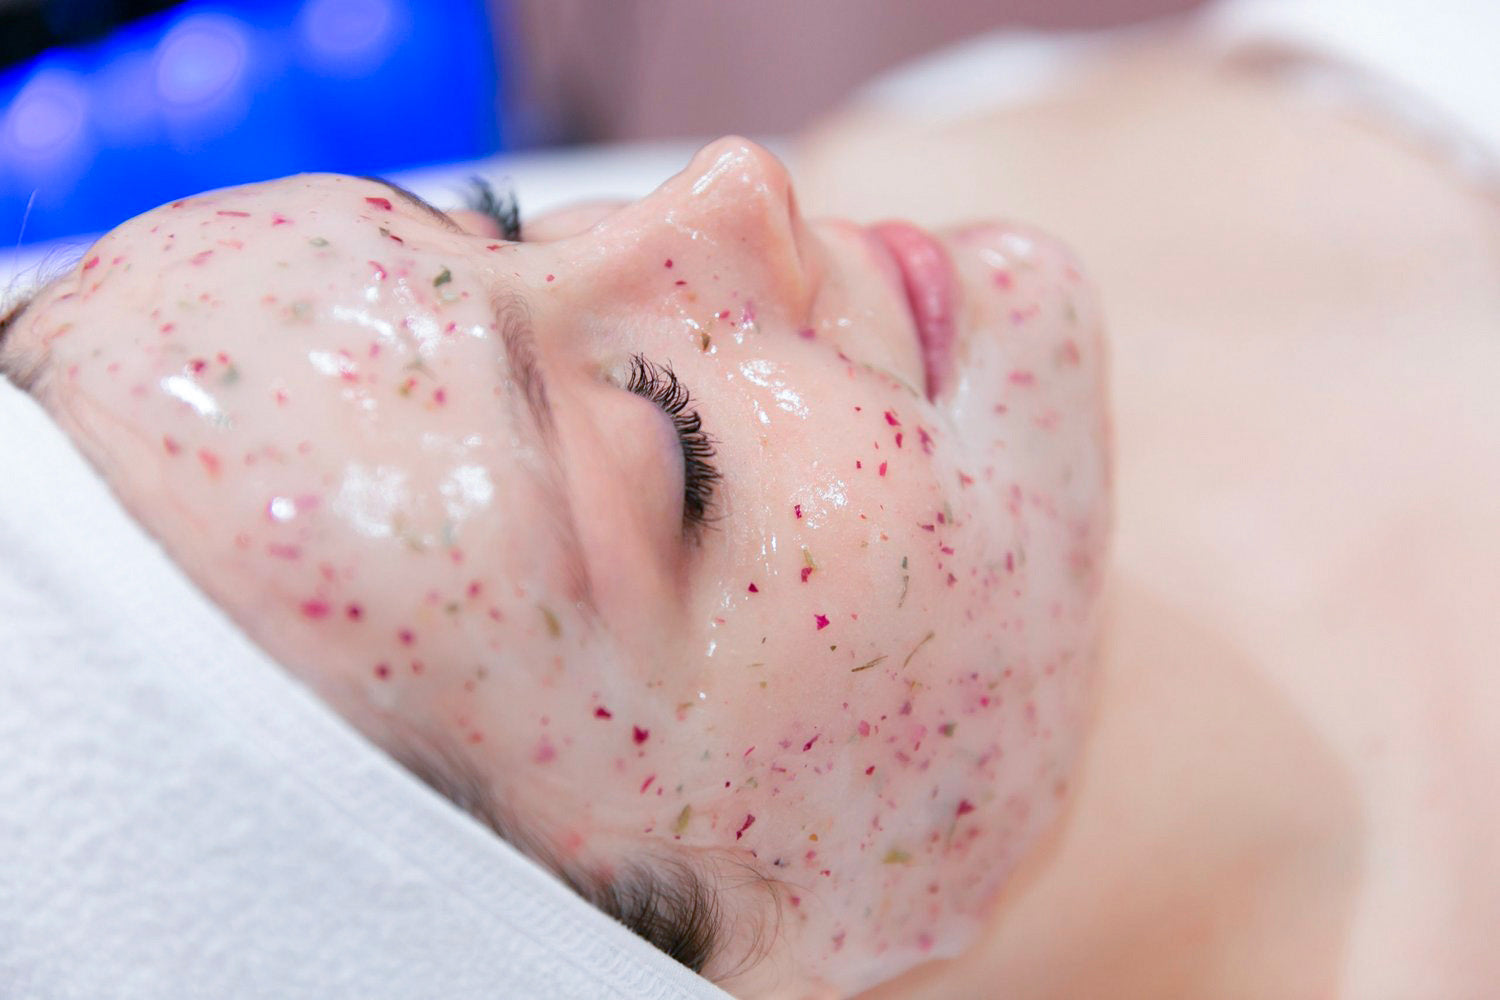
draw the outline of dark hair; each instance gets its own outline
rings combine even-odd
[[[524,853],[554,872],[579,896],[691,970],[701,973],[724,945],[724,923],[714,879],[686,859],[655,857],[630,862],[607,874],[584,871],[560,862],[553,850],[512,812],[497,803],[488,785],[466,759],[435,741],[406,733],[401,738],[402,747],[392,754],[406,769]]]
[[[0,318],[0,377],[7,378],[24,391],[31,391],[39,377],[41,365],[37,363],[24,364],[14,351],[7,352],[6,348],[9,335],[14,329],[19,318],[31,303],[33,297],[28,295],[15,302]]]

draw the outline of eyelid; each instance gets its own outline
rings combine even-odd
[[[715,442],[703,429],[701,416],[697,408],[691,406],[692,396],[669,365],[657,365],[640,354],[632,355],[630,375],[627,390],[653,403],[671,422],[676,435],[683,464],[683,534],[705,527],[715,519],[714,508],[717,487],[722,477],[714,464]]]

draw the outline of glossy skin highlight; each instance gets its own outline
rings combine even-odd
[[[413,728],[452,740],[559,863],[602,872],[641,859],[687,857],[720,875],[731,945],[707,971],[742,996],[849,995],[968,944],[1018,859],[1057,815],[1084,728],[1109,501],[1102,348],[1094,302],[1065,250],[1026,229],[988,224],[942,234],[960,281],[956,373],[929,400],[921,351],[898,277],[869,234],[845,222],[804,222],[781,164],[753,143],[727,138],[704,148],[685,171],[636,204],[535,220],[525,245],[456,230],[370,181],[316,174],[211,193],[157,209],[109,233],[23,316],[17,348],[49,356],[39,397],[175,559],[265,649],[381,743]],[[621,386],[634,353],[676,370],[717,447],[715,519],[702,530],[682,530],[682,454],[666,416]],[[553,421],[533,429],[503,329],[525,322]]]

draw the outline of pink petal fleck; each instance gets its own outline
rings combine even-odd
[[[741,826],[736,833],[736,840],[739,840],[743,835],[755,822],[755,816],[752,814],[747,814],[745,819]]]
[[[605,707],[601,706],[596,708],[594,714],[596,718],[608,720],[613,718],[613,713]]]
[[[650,734],[650,730],[637,726],[633,726],[633,741],[636,745],[640,745],[647,741]]]
[[[749,593],[758,593],[759,589],[755,583],[750,582],[747,589]]]
[[[884,413],[884,417],[889,426],[900,426],[900,421],[892,410],[886,410]]]
[[[821,630],[825,628],[829,625],[829,618],[823,614],[816,614],[814,615],[817,630]]]
[[[364,202],[385,211],[392,211],[392,204],[388,198],[382,197],[365,197]]]

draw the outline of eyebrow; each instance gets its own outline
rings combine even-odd
[[[371,182],[384,186],[405,201],[429,214],[452,230],[462,232],[463,228],[446,213],[413,192],[387,179],[373,175],[354,175]]]
[[[596,614],[592,582],[569,497],[562,481],[562,466],[553,411],[543,374],[536,362],[536,340],[525,301],[513,294],[500,294],[492,300],[511,378],[515,381],[526,406],[518,408],[524,417],[517,422],[539,446],[546,458],[547,469],[542,479],[547,505],[557,524],[564,548],[564,568],[573,600],[584,610]],[[508,398],[514,411],[515,395]]]

